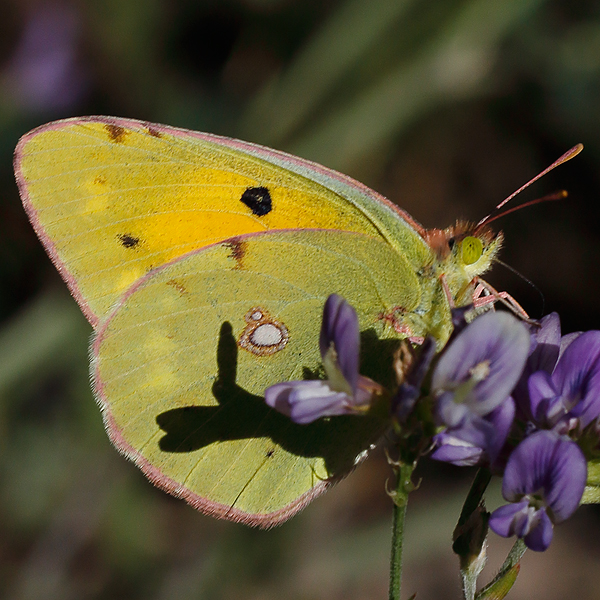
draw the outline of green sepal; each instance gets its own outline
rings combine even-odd
[[[520,570],[520,561],[526,550],[526,547],[522,539],[517,539],[498,573],[491,582],[487,585],[475,596],[475,600],[500,600],[506,597],[506,596],[514,584]]]
[[[587,484],[580,504],[600,504],[600,459],[596,459],[588,462]]]
[[[513,586],[516,580],[520,570],[520,563],[517,564],[501,575],[501,576],[488,586],[487,586],[475,596],[475,600],[501,600],[505,598]]]

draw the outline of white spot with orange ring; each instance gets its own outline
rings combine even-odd
[[[238,341],[238,345],[242,348],[258,356],[267,356],[275,353],[283,349],[286,345],[289,339],[289,334],[286,326],[269,315],[269,313],[260,307],[253,307],[244,317],[247,324]]]

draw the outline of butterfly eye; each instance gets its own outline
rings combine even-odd
[[[462,258],[464,265],[469,265],[473,264],[479,260],[483,253],[483,245],[480,239],[472,236],[469,236],[464,238],[461,245]]]

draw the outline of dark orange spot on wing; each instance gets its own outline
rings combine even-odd
[[[158,138],[162,138],[162,133],[156,128],[150,124],[147,125],[147,130],[148,134],[154,137]]]
[[[129,132],[124,128],[120,126],[112,124],[105,124],[105,129],[107,132],[111,141],[115,143],[123,143],[126,136]]]
[[[243,259],[245,255],[246,251],[246,243],[242,241],[238,238],[233,238],[225,244],[231,250],[230,257],[236,261],[236,269],[243,269]]]
[[[188,294],[188,291],[182,283],[174,279],[169,280],[165,283],[178,291],[179,293],[183,295]]]

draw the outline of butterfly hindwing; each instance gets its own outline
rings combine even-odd
[[[362,418],[344,417],[301,427],[266,406],[262,397],[265,388],[277,382],[319,376],[320,358],[317,342],[323,304],[329,289],[344,295],[356,308],[367,345],[376,353],[378,344],[390,345],[388,364],[377,366],[388,373],[369,373],[382,379],[391,372],[395,333],[381,316],[399,302],[414,308],[421,302],[419,282],[407,261],[386,243],[364,235],[341,232],[295,231],[246,236],[192,253],[150,273],[129,291],[100,331],[94,344],[96,389],[113,442],[140,465],[154,481],[207,512],[254,523],[271,524],[282,519],[353,467],[357,458],[381,435],[384,422],[375,416]],[[295,268],[290,256],[301,263],[301,269]]]

